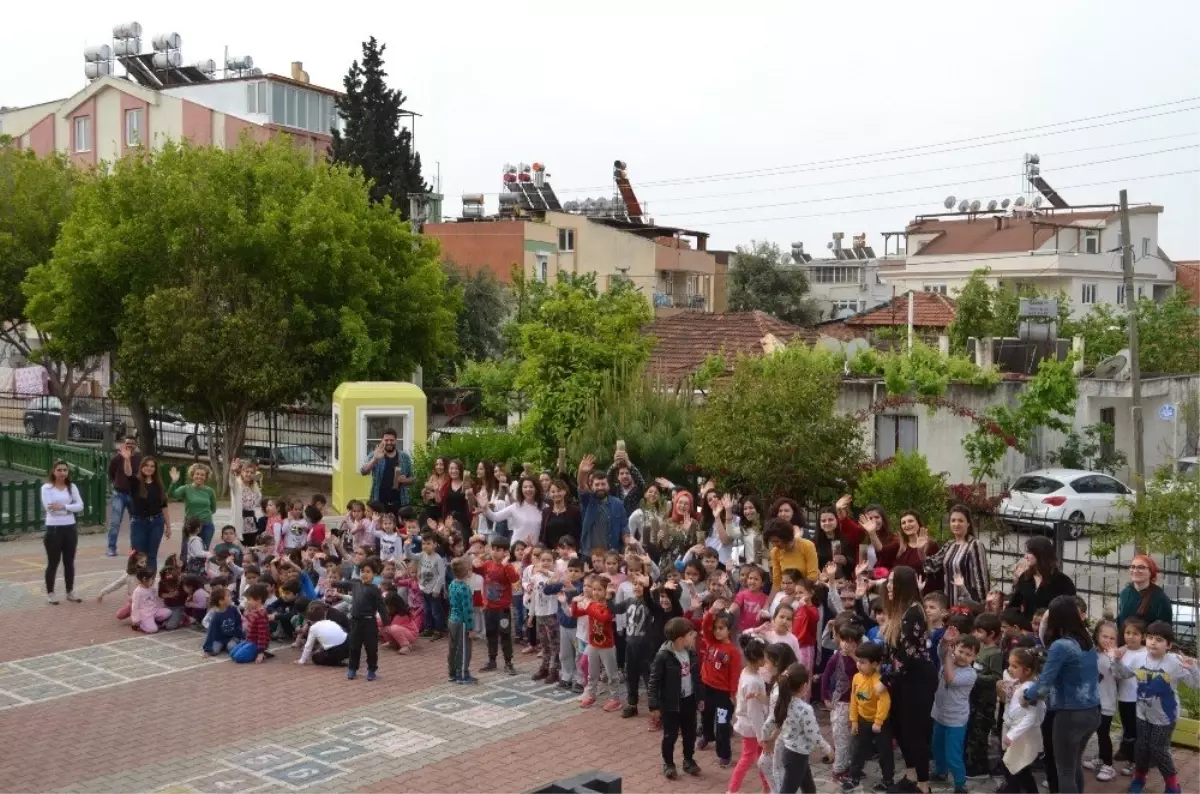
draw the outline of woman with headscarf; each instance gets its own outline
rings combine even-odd
[[[688,550],[697,545],[702,545],[706,537],[700,522],[695,516],[693,498],[691,493],[685,490],[680,490],[673,496],[670,516],[661,525],[655,543],[661,551],[659,566],[664,569],[682,559]]]
[[[1163,590],[1156,582],[1158,571],[1158,565],[1149,555],[1139,554],[1133,558],[1129,566],[1130,582],[1120,593],[1118,603],[1118,638],[1123,637],[1123,623],[1128,617],[1137,616],[1149,623],[1159,620],[1169,623],[1173,623],[1173,610],[1171,602]]]

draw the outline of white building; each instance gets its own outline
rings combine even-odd
[[[938,292],[951,295],[965,284],[974,270],[990,268],[988,280],[993,286],[1003,283],[1017,289],[1032,288],[1053,294],[1061,290],[1070,298],[1075,316],[1086,314],[1095,303],[1123,305],[1126,299],[1119,248],[1122,244],[1118,207],[1109,205],[1037,210],[1036,211],[963,213],[917,217],[901,235],[906,239],[904,257],[884,258],[879,275],[900,292],[908,290]],[[1164,300],[1175,285],[1175,267],[1158,248],[1158,221],[1162,206],[1142,205],[1129,208],[1137,295]]]
[[[792,268],[804,270],[809,282],[810,296],[818,302],[822,320],[842,318],[865,311],[885,303],[893,297],[892,286],[884,284],[880,274],[880,261],[872,247],[866,244],[865,234],[855,236],[849,248],[842,248],[843,233],[835,233],[829,247],[832,257],[815,259],[804,251],[803,243],[792,243]]]

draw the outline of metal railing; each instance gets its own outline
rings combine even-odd
[[[71,467],[73,480],[84,503],[84,510],[78,517],[79,524],[87,526],[104,524],[107,516],[107,480],[105,455],[97,450],[3,435],[0,439],[0,467],[14,471],[41,476],[24,480],[7,482],[0,485],[0,537],[39,531],[45,525],[40,493],[45,474],[55,460],[64,460]]]

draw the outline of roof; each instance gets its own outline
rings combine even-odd
[[[909,235],[934,233],[934,237],[916,251],[910,245],[908,256],[983,254],[1029,251],[1039,249],[1060,230],[1046,224],[1061,226],[1085,222],[1103,221],[1117,215],[1115,207],[1074,211],[1043,212],[1036,215],[1008,216],[989,215],[950,218],[936,217],[919,218],[908,225],[906,230]],[[1150,205],[1129,208],[1135,214],[1161,211],[1161,207]],[[995,218],[1002,218],[1001,229],[996,229]],[[1082,224],[1094,228],[1094,223]],[[1071,240],[1069,245],[1074,246],[1076,241]]]
[[[844,323],[848,326],[896,326],[907,325],[909,295],[913,297],[914,307],[913,327],[945,328],[954,320],[956,309],[955,300],[936,292],[921,292],[913,291],[896,297],[887,303],[870,311],[847,318]]]
[[[1192,260],[1188,261],[1175,261],[1176,271],[1176,286],[1185,290],[1190,294],[1190,303],[1193,307],[1200,306],[1200,260]]]
[[[740,355],[761,356],[779,342],[788,343],[798,338],[811,346],[818,338],[818,334],[811,329],[793,325],[760,311],[722,313],[686,312],[657,319],[643,330],[645,334],[657,338],[649,360],[648,373],[668,379],[679,379],[695,373],[710,354],[722,354],[726,359],[727,367],[732,368],[733,360]]]

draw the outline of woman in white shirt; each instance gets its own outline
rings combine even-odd
[[[522,477],[519,483],[519,501],[497,510],[493,510],[485,495],[481,493],[476,496],[478,507],[490,522],[507,521],[510,533],[510,545],[520,541],[530,547],[537,543],[541,530],[542,519],[540,486],[537,481],[531,477]]]
[[[75,515],[83,510],[84,506],[77,488],[71,481],[68,463],[56,459],[48,474],[47,481],[41,488],[41,500],[45,515],[45,532],[43,540],[47,556],[45,580],[49,603],[59,604],[54,588],[59,563],[62,563],[68,601],[78,603],[82,601],[73,591],[78,534]]]

